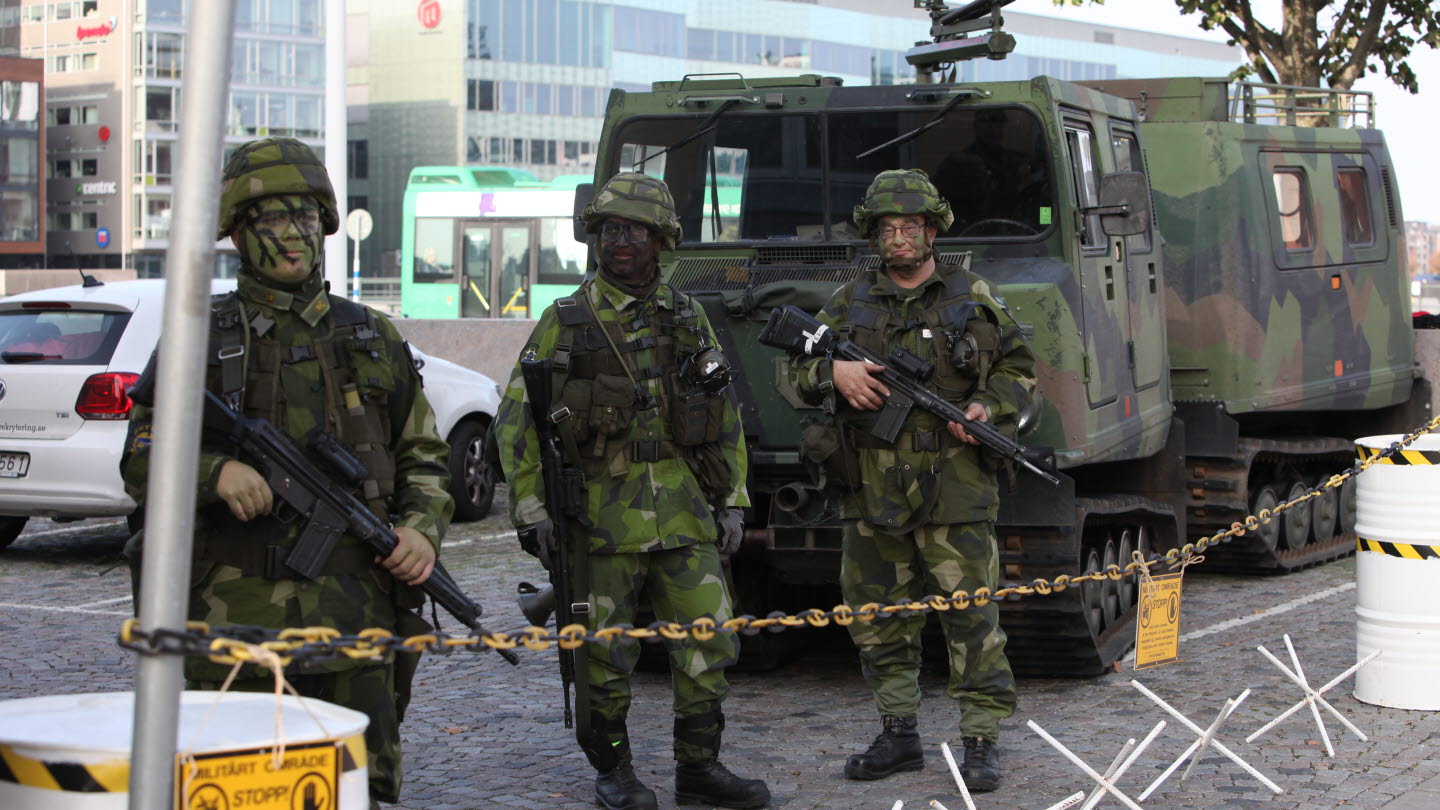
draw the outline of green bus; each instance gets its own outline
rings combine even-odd
[[[572,211],[576,186],[592,181],[589,175],[566,175],[544,183],[525,170],[487,167],[417,167],[411,172],[404,195],[401,270],[401,314],[407,317],[426,318],[486,317],[499,318],[533,318],[553,300],[574,290],[584,278],[587,246],[574,240]]]
[[[401,267],[401,315],[416,318],[535,318],[555,299],[571,293],[584,279],[589,258],[587,244],[575,240],[574,202],[577,186],[593,181],[590,175],[562,175],[547,183],[521,169],[494,167],[432,166],[412,169],[404,195]],[[716,191],[720,212],[716,225],[722,229],[737,227],[741,187],[731,177],[721,176]],[[709,223],[710,203],[705,201],[702,213]],[[701,234],[698,241],[712,241],[716,236]]]

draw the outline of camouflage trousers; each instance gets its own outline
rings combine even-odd
[[[300,695],[325,701],[366,714],[369,720],[364,736],[366,746],[370,799],[391,803],[398,803],[402,778],[401,761],[401,742],[394,684],[394,666],[389,663],[328,673],[287,675],[287,679]],[[268,677],[236,679],[229,688],[239,692],[274,692],[274,679]],[[187,681],[186,689],[218,691],[224,681]]]
[[[862,521],[847,521],[843,541],[841,584],[845,602],[853,608],[866,603],[895,603],[904,598],[919,600],[925,596],[997,586],[998,554],[991,522],[924,525],[907,534],[887,534]],[[937,612],[947,645],[950,671],[947,694],[960,704],[962,734],[997,740],[1000,720],[1013,714],[1016,702],[1015,681],[1004,652],[1006,636],[998,624],[999,606],[993,602],[983,607]],[[859,651],[863,674],[874,693],[877,709],[882,716],[916,717],[922,695],[918,684],[921,656],[921,633],[927,618],[923,613],[852,624],[847,628]]]
[[[672,549],[636,554],[589,554],[590,590],[594,609],[592,629],[636,622],[642,595],[647,597],[658,620],[686,623],[707,615],[719,624],[732,618],[733,604],[722,573],[717,546],[708,541]],[[677,720],[673,753],[679,762],[700,762],[717,757],[721,724],[720,705],[730,691],[724,669],[736,662],[740,641],[732,634],[717,634],[706,642],[690,638],[664,641],[671,669],[673,710]],[[589,644],[588,669],[592,714],[606,719],[611,744],[620,742],[632,695],[630,680],[641,650],[635,641]],[[629,761],[628,746],[620,746],[622,762]]]

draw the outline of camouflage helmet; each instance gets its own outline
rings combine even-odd
[[[327,236],[339,229],[339,218],[334,192],[323,163],[309,146],[294,138],[274,137],[249,142],[238,148],[223,168],[217,240],[228,236],[234,225],[238,214],[257,200],[276,195],[307,195],[315,199],[320,208],[322,229]]]
[[[661,180],[641,173],[623,172],[611,178],[584,209],[582,217],[587,233],[596,233],[605,219],[613,216],[642,223],[656,230],[667,249],[673,250],[682,237],[682,230],[677,217],[676,206],[666,184]]]
[[[852,216],[861,236],[870,237],[876,221],[882,217],[894,215],[923,215],[943,233],[953,224],[954,216],[949,203],[943,199],[925,171],[918,169],[897,169],[883,171],[876,175],[866,192],[862,204],[855,207]]]

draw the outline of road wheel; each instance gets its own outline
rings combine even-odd
[[[1134,606],[1136,595],[1138,574],[1131,574],[1122,578],[1117,584],[1119,596],[1119,609],[1122,614]],[[1131,530],[1127,528],[1122,531],[1119,538],[1118,551],[1119,564],[1123,569],[1133,561],[1132,555],[1135,549],[1134,539]]]
[[[1093,634],[1097,636],[1103,631],[1105,624],[1103,607],[1104,597],[1104,583],[1089,580],[1080,583],[1082,607],[1088,624]],[[1100,571],[1100,554],[1092,547],[1088,552],[1085,562],[1083,573],[1087,575]]]
[[[19,536],[28,522],[28,517],[22,517],[0,516],[0,549],[5,548]]]
[[[1273,550],[1276,546],[1280,533],[1282,520],[1281,516],[1275,516],[1270,519],[1268,523],[1261,523],[1254,531],[1255,536],[1261,540],[1267,550]],[[1268,510],[1273,511],[1279,502],[1275,491],[1269,487],[1264,487],[1257,492],[1253,498],[1250,510],[1250,514],[1258,519],[1262,511]]]
[[[1350,476],[1341,486],[1339,495],[1338,512],[1338,532],[1343,533],[1355,532],[1357,511],[1357,488],[1355,476]]]
[[[1297,549],[1303,547],[1309,538],[1311,522],[1311,509],[1309,503],[1302,503],[1286,509],[1282,514],[1280,539],[1281,547],[1285,549]],[[1286,497],[1287,502],[1294,501],[1304,496],[1309,489],[1302,481],[1294,481],[1289,488]]]
[[[1322,543],[1331,540],[1334,536],[1338,518],[1339,504],[1339,491],[1335,488],[1324,488],[1320,493],[1311,503],[1310,528],[1310,543]]]
[[[1122,611],[1120,603],[1119,582],[1107,578],[1103,584],[1103,611],[1104,622],[1107,627],[1115,621]],[[1102,570],[1108,570],[1110,566],[1119,564],[1117,546],[1113,537],[1107,537],[1104,547],[1102,559]]]
[[[454,522],[466,522],[480,520],[489,514],[494,496],[496,475],[484,458],[484,441],[486,425],[478,421],[466,420],[458,424],[449,437],[450,452],[449,463],[450,482],[449,491],[455,503]]]

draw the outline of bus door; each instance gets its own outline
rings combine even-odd
[[[535,238],[533,222],[488,220],[463,220],[458,228],[459,254],[462,258],[460,280],[461,317],[530,318],[529,286],[534,273],[535,251],[531,250]]]

